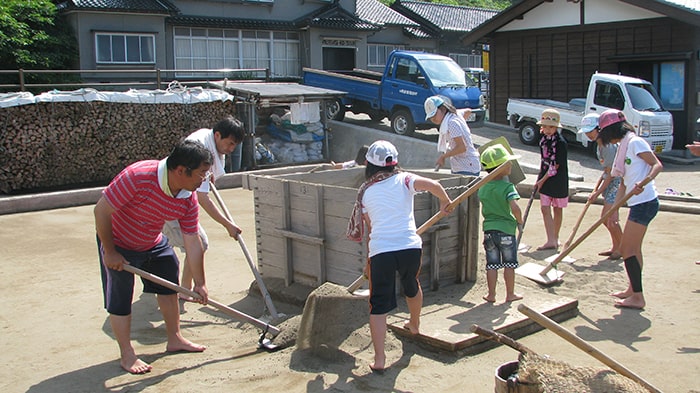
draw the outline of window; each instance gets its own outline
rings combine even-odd
[[[176,27],[174,32],[175,62],[175,68],[180,70],[197,69],[216,69],[227,68],[236,69],[265,68],[270,69],[271,75],[279,77],[300,76],[301,64],[299,53],[299,35],[295,32],[282,32],[247,30]],[[178,73],[179,76],[187,76],[193,73]]]
[[[602,82],[596,82],[596,85],[594,99],[594,104],[613,109],[624,110],[624,97],[619,86],[613,84]]]
[[[368,44],[368,67],[384,67],[387,62],[390,53],[394,50],[403,50],[404,46],[399,45],[383,44]]]
[[[464,54],[450,53],[449,56],[451,58],[458,64],[463,68],[482,68],[482,60],[481,55],[475,54]]]
[[[95,35],[96,61],[99,64],[155,64],[155,35],[151,34],[134,34],[98,33]]]

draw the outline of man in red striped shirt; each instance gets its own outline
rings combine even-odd
[[[177,284],[179,273],[179,261],[168,241],[161,233],[165,221],[178,220],[182,231],[185,248],[195,284],[193,290],[203,297],[201,303],[206,304],[208,296],[203,265],[204,250],[198,234],[198,203],[195,191],[208,176],[213,160],[212,153],[199,142],[181,141],[166,159],[139,161],[127,167],[113,179],[94,208],[105,307],[109,313],[110,324],[120,349],[121,367],[130,373],[139,374],[149,372],[153,367],[138,358],[130,338],[131,316],[131,304],[133,299],[134,275],[123,270],[123,264],[129,264]],[[170,352],[182,351],[197,352],[205,351],[206,347],[192,342],[182,337],[180,330],[180,314],[176,292],[143,279],[144,293],[155,293],[166,326],[167,340],[166,350]]]

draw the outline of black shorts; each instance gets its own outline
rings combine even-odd
[[[130,315],[133,297],[134,281],[134,274],[126,271],[117,271],[106,267],[103,262],[103,252],[99,238],[97,240],[100,263],[105,309],[111,314],[123,316]],[[167,237],[163,237],[162,241],[150,250],[138,252],[116,247],[117,251],[133,266],[177,284],[179,283],[179,261],[172,247],[168,245]],[[177,293],[172,290],[142,278],[143,292],[168,295]]]
[[[420,287],[418,276],[420,272],[422,249],[408,249],[383,253],[378,254],[370,258],[370,313],[378,315],[385,314],[397,307],[396,292],[396,273],[398,273],[405,296],[411,298],[416,296]]]

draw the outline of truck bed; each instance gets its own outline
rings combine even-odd
[[[569,103],[547,99],[534,99],[516,98],[511,100],[515,100],[531,104],[537,105],[542,107],[542,110],[546,108],[553,108],[559,110],[560,112],[564,111],[568,111],[580,113],[584,112],[585,108],[585,98],[580,98],[572,99]]]
[[[303,68],[303,83],[309,85],[330,89],[344,91],[349,93],[348,98],[357,98],[371,103],[373,107],[378,107],[380,94],[381,80],[381,73],[377,79],[377,73],[357,69],[352,71],[342,72],[335,72],[320,70],[309,68]]]

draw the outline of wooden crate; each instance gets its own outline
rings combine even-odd
[[[364,168],[354,169],[268,175],[247,174],[242,181],[244,188],[254,191],[258,264],[263,277],[283,278],[287,286],[294,282],[316,287],[327,281],[347,286],[361,275],[367,256],[367,244],[347,240],[345,233],[357,191],[364,179]],[[472,196],[450,215],[444,218],[423,234],[423,254],[420,281],[424,289],[436,290],[441,285],[458,282],[475,281],[478,254],[479,204],[476,195]],[[452,199],[466,190],[466,186],[473,178],[428,171],[411,171],[424,176],[438,180],[447,190]],[[415,195],[414,214],[418,226],[434,215],[439,209],[439,201],[430,194],[425,192]]]

